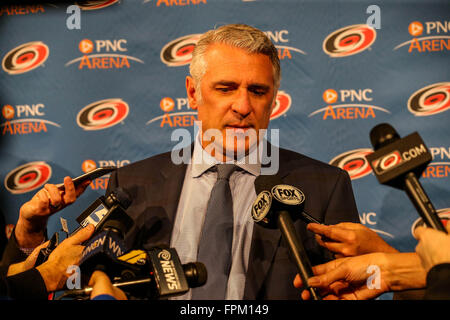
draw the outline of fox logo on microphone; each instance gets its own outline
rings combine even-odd
[[[277,185],[272,188],[272,194],[275,199],[282,203],[289,205],[299,205],[303,203],[305,199],[305,196],[302,191],[297,188],[294,187],[289,185]]]
[[[272,197],[271,193],[267,191],[262,191],[257,197],[252,207],[252,217],[255,222],[268,223],[269,223],[268,219],[266,217],[269,212],[271,208],[272,201]]]

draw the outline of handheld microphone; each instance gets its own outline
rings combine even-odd
[[[366,157],[373,171],[379,182],[405,191],[427,226],[447,233],[437,213],[425,191],[422,187],[418,179],[432,158],[431,154],[425,145],[419,134],[415,132],[403,138],[401,138],[394,128],[390,125],[386,123],[381,123],[374,127],[370,132],[370,139],[375,151]]]
[[[115,259],[128,251],[123,240],[125,235],[134,223],[125,211],[124,205],[127,208],[131,203],[130,197],[122,189],[118,188],[113,191],[104,199],[100,199],[103,204],[99,205],[107,208],[100,221],[96,222],[96,230],[93,237],[86,242],[84,251],[83,251],[80,263],[80,268],[84,274],[90,274],[95,270],[100,270],[109,273],[113,267]],[[83,221],[88,221],[91,216],[86,216],[81,224],[83,227]],[[89,207],[87,212],[91,212]]]
[[[207,279],[207,272],[205,266],[200,262],[193,262],[182,265],[175,249],[162,246],[152,248],[148,251],[138,250],[133,250],[121,256],[116,259],[116,276],[112,277],[112,282],[113,286],[120,288],[125,292],[132,295],[135,298],[145,298],[154,299],[167,298],[186,293],[189,289],[201,286],[205,284]],[[89,295],[92,291],[92,287],[84,287],[86,288],[66,291],[63,295],[65,297],[77,297]]]
[[[252,207],[252,217],[255,223],[268,228],[279,228],[285,241],[287,242],[289,250],[293,257],[301,278],[305,286],[309,291],[314,300],[320,300],[320,296],[316,292],[315,288],[309,286],[307,281],[310,277],[314,276],[310,262],[305,249],[297,234],[292,221],[291,212],[303,211],[305,197],[302,191],[295,187],[288,185],[282,183],[281,179],[277,176],[259,175],[255,181],[255,190],[258,195]]]

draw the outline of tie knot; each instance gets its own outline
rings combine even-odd
[[[237,167],[233,164],[218,164],[217,167],[218,176],[218,180],[222,179],[229,180],[229,179],[231,175],[236,169]]]

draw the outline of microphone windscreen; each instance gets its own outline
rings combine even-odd
[[[257,196],[261,192],[267,190],[265,191],[269,191],[276,185],[283,184],[283,183],[280,176],[276,175],[259,175],[255,180],[254,185],[255,183],[255,189]]]
[[[116,201],[120,203],[121,206],[125,209],[127,209],[130,205],[132,201],[131,198],[127,192],[122,189],[123,188],[118,187],[111,192],[111,196],[115,197]]]
[[[396,130],[389,124],[387,123],[381,123],[371,129],[370,134],[370,140],[374,150],[377,150],[399,139],[400,139],[400,137]]]

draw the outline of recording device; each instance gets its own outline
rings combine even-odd
[[[117,167],[113,166],[109,166],[105,167],[97,168],[79,176],[73,179],[72,180],[75,186],[75,187],[87,180],[91,180],[91,181],[96,179],[117,169]],[[55,186],[59,189],[64,189],[64,183],[60,183]]]
[[[40,249],[38,256],[35,263],[35,267],[36,267],[47,261],[52,251],[58,246],[59,242],[59,236],[58,232],[55,232],[50,240],[50,241],[47,247]]]
[[[113,190],[106,198],[99,197],[81,216],[81,226],[87,225],[92,218],[92,211],[98,217],[99,207],[101,207],[101,217],[95,226],[96,229],[92,238],[88,240],[85,244],[80,263],[80,268],[83,274],[89,275],[96,270],[101,270],[108,273],[110,268],[114,265],[115,259],[128,251],[123,240],[125,235],[135,223],[124,210],[132,203],[127,193],[120,188]],[[96,204],[99,200],[99,205]]]
[[[164,246],[156,246],[147,251],[139,250],[133,250],[115,259],[114,268],[111,269],[108,275],[112,281],[113,286],[117,287],[124,291],[130,297],[137,299],[162,299],[186,293],[189,289],[201,286],[205,284],[207,279],[207,272],[205,266],[199,262],[193,262],[182,265],[175,249]],[[65,297],[81,297],[90,295],[92,291],[92,287],[84,287],[86,288],[66,291],[63,295]]]
[[[367,160],[379,182],[405,191],[427,226],[447,233],[429,198],[418,180],[423,171],[432,159],[432,156],[419,134],[415,132],[403,138],[401,138],[394,128],[390,125],[386,123],[381,123],[374,127],[370,132],[370,139],[375,152],[366,156]]]
[[[295,219],[297,218],[297,213],[303,211],[305,196],[301,190],[295,187],[284,184],[279,176],[259,175],[255,181],[255,190],[258,195],[252,207],[252,217],[255,223],[267,228],[279,228],[284,239],[287,243],[304,285],[309,291],[314,300],[320,300],[320,296],[316,292],[315,288],[309,287],[307,281],[310,277],[314,276],[310,262],[305,249],[297,234],[293,224],[291,216]]]
[[[109,220],[120,220],[124,225],[122,229],[128,231],[134,223],[132,219],[127,215],[125,211],[131,204],[131,197],[121,188],[116,188],[107,196],[101,196],[90,205],[76,220],[81,225],[70,234],[72,235],[89,224],[95,225],[96,230],[94,234],[98,233],[103,227],[105,222]]]

